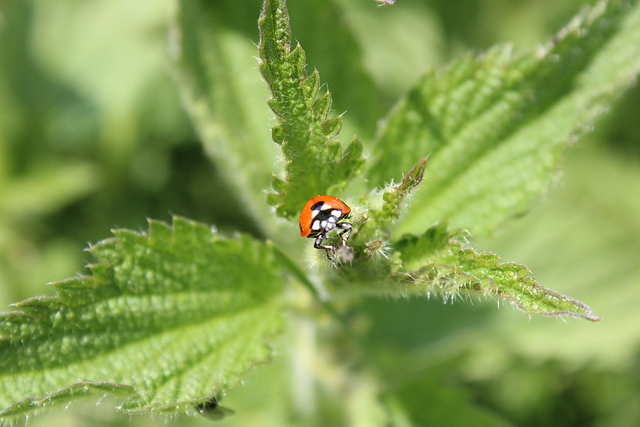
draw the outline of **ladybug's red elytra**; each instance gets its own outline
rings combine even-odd
[[[328,258],[330,252],[335,250],[335,246],[322,244],[327,237],[329,232],[334,229],[340,229],[339,233],[342,239],[343,246],[352,233],[352,224],[347,222],[339,222],[349,217],[351,210],[349,206],[339,199],[335,197],[326,195],[320,195],[312,198],[306,203],[302,210],[299,221],[300,233],[302,237],[315,238],[314,247],[318,249],[326,249]]]

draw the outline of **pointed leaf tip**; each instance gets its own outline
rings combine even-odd
[[[304,51],[299,44],[291,51],[291,30],[285,2],[281,0],[266,0],[259,23],[261,32],[260,51],[261,60],[260,68],[271,89],[272,97],[268,102],[280,124],[271,131],[274,141],[280,145],[285,162],[285,177],[268,197],[269,203],[275,206],[278,215],[293,219],[299,214],[299,209],[311,196],[330,193],[330,189],[340,189],[359,172],[364,161],[359,143],[351,143],[345,151],[336,138],[342,126],[342,116],[331,117],[332,97],[328,91],[319,96],[320,78],[317,70],[307,74]]]
[[[447,224],[443,223],[430,228],[421,236],[406,235],[393,246],[401,253],[402,266],[396,274],[398,288],[394,291],[401,295],[412,294],[425,296],[431,293],[438,293],[449,299],[461,295],[495,296],[512,303],[528,315],[535,314],[554,316],[569,315],[595,321],[600,320],[588,306],[576,300],[541,286],[531,275],[530,269],[522,264],[510,263],[501,263],[498,255],[486,252],[479,253],[468,247],[464,237],[467,233],[463,230],[447,230]]]
[[[422,181],[426,168],[428,157],[424,157],[424,158],[420,160],[416,166],[404,177],[400,186],[401,191],[407,192],[419,185]]]
[[[409,173],[405,175],[400,183],[394,186],[390,186],[384,190],[382,197],[383,197],[382,218],[386,218],[387,221],[393,221],[400,217],[400,214],[406,203],[405,203],[412,190],[421,183],[426,169],[427,157],[425,157],[414,166]]]

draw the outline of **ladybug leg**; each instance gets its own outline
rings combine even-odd
[[[322,242],[327,238],[327,234],[325,233],[321,233],[315,240],[314,244],[314,248],[319,249],[324,249],[328,250],[333,249],[333,246],[329,245],[322,245]]]
[[[344,223],[339,223],[335,225],[342,230],[339,233],[342,239],[344,245],[346,242],[352,234],[353,228],[351,223],[343,222]]]
[[[329,261],[333,261],[333,259],[335,255],[335,247],[332,246],[332,247],[326,249],[326,255]]]
[[[327,238],[327,234],[326,233],[322,233],[315,239],[314,244],[314,248],[319,249],[325,249],[327,258],[332,261],[332,255],[335,249],[333,246],[329,245],[323,245],[322,242]]]
[[[319,249],[325,249],[327,258],[331,261],[333,260],[333,256],[335,252],[335,247],[331,245],[323,245],[322,243],[327,237],[327,233],[325,232],[326,233],[321,233],[316,239],[314,243],[314,248]]]

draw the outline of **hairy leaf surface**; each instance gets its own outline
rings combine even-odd
[[[342,126],[342,117],[330,115],[331,99],[330,93],[319,94],[320,78],[317,70],[307,74],[305,53],[299,44],[292,49],[292,39],[287,9],[284,0],[266,0],[259,24],[261,32],[260,51],[260,69],[272,92],[269,104],[280,123],[271,130],[275,142],[280,145],[285,159],[286,176],[282,178],[274,175],[272,182],[274,192],[269,195],[269,203],[275,206],[278,214],[283,217],[292,218],[297,215],[306,201],[313,196],[335,192],[344,186],[363,165],[362,144],[355,138],[344,150],[336,137]]]
[[[92,276],[54,283],[57,297],[37,297],[16,304],[18,310],[0,315],[3,338],[0,342],[0,416],[11,415],[91,392],[94,388],[129,395],[120,409],[130,412],[175,410],[234,387],[254,365],[267,361],[271,356],[269,342],[282,325],[280,293],[281,280],[269,248],[246,237],[228,241],[206,226],[175,217],[172,227],[151,220],[149,233],[139,233],[123,230],[114,231],[115,237],[91,247],[90,252],[99,262],[91,267]]]
[[[394,246],[401,254],[402,266],[395,276],[397,282],[391,285],[394,295],[405,294],[424,295],[428,296],[432,293],[444,296],[445,300],[459,297],[478,296],[495,296],[512,303],[527,314],[566,315],[581,317],[596,321],[601,320],[588,307],[580,302],[541,286],[530,274],[529,268],[523,265],[514,263],[501,263],[498,255],[486,252],[479,253],[465,245],[465,230],[448,230],[446,224],[440,224],[431,228],[421,236],[406,235]]]
[[[367,173],[373,187],[399,178],[422,157],[429,155],[429,169],[400,228],[399,233],[421,231],[440,221],[450,219],[453,226],[466,228],[476,235],[491,231],[505,219],[529,208],[534,200],[557,180],[559,164],[571,142],[591,127],[597,117],[634,81],[640,69],[640,8],[621,1],[613,0],[598,3],[577,16],[544,47],[536,51],[515,55],[509,46],[498,46],[481,55],[467,55],[439,73],[431,72],[423,77],[389,115],[378,139],[375,163]]]

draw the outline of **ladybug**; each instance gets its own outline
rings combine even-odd
[[[334,229],[340,229],[339,233],[342,239],[343,246],[352,233],[352,224],[347,222],[338,222],[349,217],[351,210],[349,206],[336,197],[324,195],[320,195],[314,197],[307,201],[301,212],[299,223],[301,237],[315,238],[314,247],[318,249],[325,249],[329,258],[330,251],[334,251],[335,247],[331,245],[322,244],[327,237],[329,232]]]

